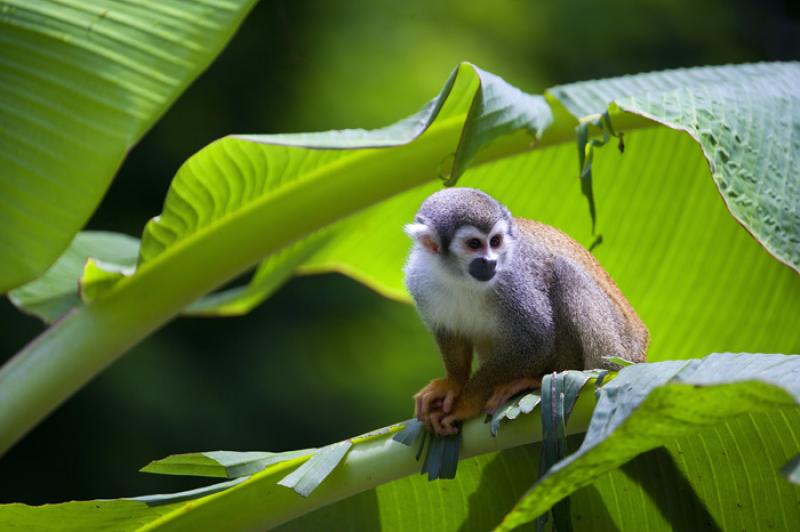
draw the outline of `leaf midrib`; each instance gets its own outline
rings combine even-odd
[[[202,245],[202,241],[206,240],[209,234],[225,231],[227,227],[256,210],[263,209],[266,204],[272,203],[315,181],[319,181],[338,174],[348,167],[366,158],[380,157],[381,151],[395,149],[401,146],[413,143],[415,139],[408,143],[390,147],[354,150],[350,156],[340,158],[320,166],[284,184],[280,187],[260,196],[210,223],[175,241],[157,255],[142,264],[134,275],[142,275],[154,268],[180,254],[187,248],[197,245]],[[420,135],[432,135],[452,129],[465,120],[466,113],[447,118],[439,122],[435,122]],[[228,135],[221,143],[231,139],[241,142],[251,142]],[[126,281],[122,281],[106,294],[110,295]]]

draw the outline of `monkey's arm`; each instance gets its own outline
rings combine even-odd
[[[492,353],[483,360],[479,368],[469,379],[449,414],[443,416],[435,428],[440,435],[456,434],[455,423],[475,416],[483,412],[492,412],[511,397],[522,391],[540,387],[542,375],[547,372],[552,364],[553,340],[551,336],[527,330],[524,335],[516,341],[509,340],[493,347]]]
[[[416,417],[428,425],[432,423],[431,416],[433,409],[445,414],[451,411],[453,404],[470,377],[473,347],[471,342],[464,338],[444,330],[436,330],[436,338],[444,363],[446,374],[444,378],[435,379],[419,391],[415,396],[416,407],[415,412]],[[441,416],[435,416],[437,422]]]

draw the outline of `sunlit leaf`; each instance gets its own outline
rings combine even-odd
[[[6,0],[0,12],[0,120],[2,124],[0,148],[0,239],[4,255],[0,267],[0,293],[38,278],[59,257],[96,208],[126,154],[178,96],[220,52],[255,2],[248,0],[182,2],[170,0],[148,3],[101,0],[64,2],[48,0]]]
[[[764,63],[758,64],[676,70],[564,85],[549,90],[577,117],[604,112],[613,101],[621,109],[649,117],[670,127],[685,131],[701,145],[715,182],[732,214],[779,260],[800,271],[800,189],[797,185],[797,173],[800,168],[800,147],[795,138],[797,125],[800,121],[800,63]]]
[[[47,322],[51,322],[61,317],[69,310],[81,304],[78,286],[86,262],[90,257],[122,267],[134,267],[139,253],[139,240],[122,234],[91,231],[86,231],[78,234],[69,246],[67,250],[43,276],[10,292],[9,298],[17,307],[35,315]]]
[[[784,408],[796,408],[800,403],[800,356],[774,355],[743,355],[721,354],[698,360],[679,361],[632,365],[620,371],[617,377],[600,389],[600,396],[587,433],[579,450],[552,467],[521,500],[503,522],[501,530],[510,530],[522,523],[535,519],[554,504],[577,489],[590,484],[603,474],[623,464],[638,454],[660,446],[668,441],[720,425],[742,414],[752,414]],[[794,436],[788,433],[784,437],[793,442]],[[773,478],[779,479],[777,470]]]

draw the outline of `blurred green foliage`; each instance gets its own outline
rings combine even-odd
[[[791,2],[655,0],[644,2],[600,1],[404,2],[353,0],[342,2],[264,0],[255,8],[225,52],[183,96],[131,154],[88,228],[139,234],[146,220],[159,212],[171,177],[187,157],[214,139],[232,132],[265,133],[382,126],[415,111],[436,93],[457,61],[469,60],[531,93],[559,83],[674,67],[800,58],[800,12]],[[294,280],[249,316],[232,319],[180,319],[163,328],[86,387],[0,460],[0,501],[33,503],[130,495],[189,487],[184,478],[164,479],[135,472],[150,460],[181,452],[222,449],[276,451],[320,445],[410,416],[410,395],[441,370],[435,346],[410,307],[385,300],[347,278],[329,275]],[[8,358],[41,330],[41,325],[4,302],[0,306],[0,361]]]

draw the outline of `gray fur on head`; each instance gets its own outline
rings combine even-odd
[[[425,200],[420,207],[415,218],[415,222],[424,224],[436,231],[440,239],[443,250],[446,253],[455,231],[463,225],[471,225],[485,232],[489,231],[498,220],[505,219],[512,227],[512,218],[508,209],[489,195],[479,190],[471,188],[447,188],[434,193]]]

